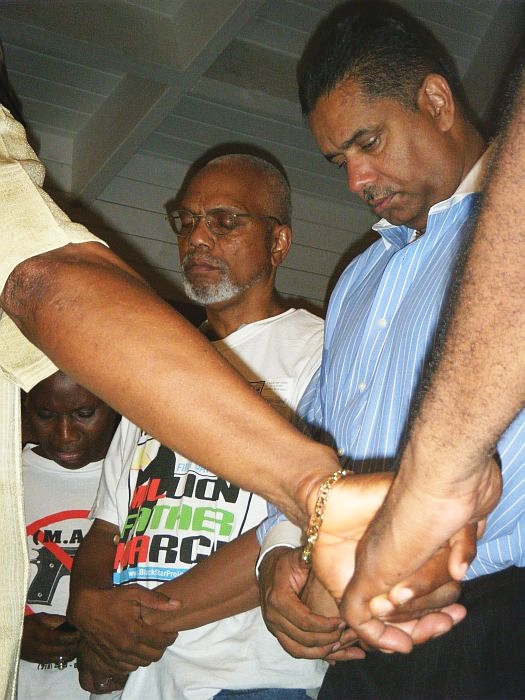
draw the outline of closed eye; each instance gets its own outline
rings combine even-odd
[[[377,146],[378,146],[380,141],[379,136],[374,136],[364,143],[360,145],[361,150],[367,152],[372,150]]]

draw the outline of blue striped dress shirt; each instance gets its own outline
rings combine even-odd
[[[411,404],[420,382],[424,364],[433,351],[438,320],[446,302],[449,283],[478,198],[478,194],[463,192],[461,187],[450,199],[436,205],[430,210],[425,234],[414,241],[414,231],[404,226],[393,226],[383,220],[374,227],[382,237],[348,266],[339,281],[331,298],[325,326],[325,343],[321,367],[313,378],[297,410],[316,438],[333,445],[343,461],[350,460],[354,471],[368,472],[392,469],[398,450],[406,431]],[[503,468],[504,490],[499,504],[489,517],[486,532],[478,544],[478,553],[467,574],[469,578],[515,565],[524,566],[525,522],[525,411],[512,424],[499,442],[498,449]],[[280,519],[278,515],[261,526],[260,537]]]

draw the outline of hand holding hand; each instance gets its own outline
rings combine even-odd
[[[465,615],[463,606],[442,607],[456,600],[459,593],[459,586],[452,581],[448,568],[450,558],[470,561],[475,554],[476,528],[469,526],[453,537],[430,561],[401,581],[395,581],[389,586],[378,587],[375,579],[370,578],[365,593],[356,590],[353,580],[346,586],[354,574],[354,561],[360,550],[360,540],[382,503],[393,479],[393,474],[373,474],[353,475],[341,481],[332,489],[325,508],[323,524],[313,551],[313,562],[315,573],[330,593],[341,605],[340,610],[343,618],[358,636],[365,647],[373,647],[389,651],[410,652],[414,643],[420,643],[449,629]],[[375,599],[373,607],[370,602]]]
[[[68,632],[55,629],[67,619],[61,615],[42,613],[37,613],[30,615],[26,615],[24,621],[21,652],[21,658],[34,663],[45,664],[62,662],[66,663],[73,660],[77,654],[77,648],[80,637],[78,632]]]
[[[69,614],[72,620],[97,655],[125,674],[158,660],[166,648],[174,642],[177,636],[177,611],[181,604],[171,600],[161,593],[147,589],[138,585],[131,585],[112,588],[83,590]],[[155,611],[159,624],[153,626],[147,623],[148,614]]]
[[[261,596],[261,609],[269,630],[273,633],[286,651],[296,658],[325,658],[333,653],[334,645],[339,648],[341,635],[342,621],[334,604],[329,613],[315,612],[308,607],[315,597],[315,591],[309,588],[304,603],[300,597],[307,581],[310,571],[302,562],[299,549],[279,548],[271,551],[264,557],[260,569],[259,584]],[[352,658],[354,654],[363,655],[359,649],[353,649],[344,655],[344,659]]]
[[[85,640],[81,640],[78,649],[78,661],[79,683],[83,689],[93,694],[104,694],[122,689],[127,681],[127,675],[117,675],[112,667],[105,663],[89,646]]]

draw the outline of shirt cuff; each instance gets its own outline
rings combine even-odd
[[[303,543],[303,534],[301,529],[289,521],[285,520],[279,522],[268,531],[262,543],[256,566],[256,575],[259,576],[259,568],[265,555],[272,550],[279,547],[285,547],[293,549],[300,547]]]

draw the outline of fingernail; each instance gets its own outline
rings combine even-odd
[[[379,597],[372,600],[371,603],[371,607],[373,611],[374,615],[379,616],[387,615],[394,610],[394,605],[385,597]]]
[[[400,588],[395,590],[393,594],[398,604],[403,604],[411,600],[414,596],[414,590],[407,588]]]
[[[458,565],[457,570],[458,568],[458,575],[457,580],[462,580],[465,575],[466,574],[469,567],[469,564],[466,562],[461,565]]]

